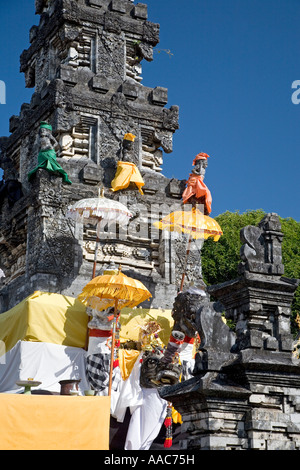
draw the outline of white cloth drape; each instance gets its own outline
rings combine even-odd
[[[153,441],[159,433],[166,415],[167,403],[165,400],[161,399],[156,389],[143,389],[140,385],[141,354],[137,359],[130,375],[127,380],[123,381],[120,376],[120,379],[117,390],[112,390],[111,399],[111,415],[119,422],[123,422],[127,408],[129,408],[132,416],[130,421],[125,444],[125,450],[145,450],[149,449]],[[106,344],[106,339],[102,338],[90,338],[88,354],[92,354],[107,353],[109,350]]]
[[[159,433],[165,419],[167,407],[167,402],[160,397],[156,389],[144,389],[142,391],[142,405],[135,407],[132,414],[127,434],[125,445],[125,450],[148,450],[152,443]]]
[[[71,379],[82,379],[78,387],[80,394],[84,395],[84,390],[90,389],[86,379],[86,372],[85,359],[86,351],[80,348],[52,344],[48,343],[19,341],[11,350],[1,357],[0,366],[0,393],[18,393],[24,390],[16,385],[17,381],[32,378],[37,381],[43,382],[42,384],[34,389],[41,389],[59,393],[61,388],[59,381]]]

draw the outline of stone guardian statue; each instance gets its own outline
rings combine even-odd
[[[58,163],[56,159],[56,153],[53,146],[58,145],[56,140],[52,134],[52,126],[45,122],[41,122],[39,132],[39,139],[40,149],[38,157],[38,166],[32,170],[28,174],[28,180],[30,181],[38,169],[44,169],[54,174],[62,176],[64,182],[68,184],[72,184],[67,174],[63,169]]]

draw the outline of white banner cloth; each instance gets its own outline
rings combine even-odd
[[[34,390],[41,389],[60,393],[61,386],[58,381],[72,379],[82,379],[78,387],[80,394],[84,395],[84,391],[90,388],[86,379],[86,372],[85,359],[86,351],[80,348],[51,344],[51,343],[19,341],[11,350],[1,357],[0,366],[0,393],[20,393],[25,388],[16,386],[16,381],[25,380],[32,378],[43,383],[39,386],[32,389]]]

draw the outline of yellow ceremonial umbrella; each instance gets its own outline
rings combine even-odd
[[[193,208],[192,210],[184,211],[176,211],[171,213],[158,222],[153,225],[161,230],[167,230],[171,232],[185,233],[190,235],[194,239],[206,239],[213,236],[214,241],[218,241],[220,237],[223,233],[220,226],[216,220],[200,212],[199,209]]]
[[[180,211],[176,211],[169,214],[159,221],[154,223],[155,227],[161,230],[167,230],[171,232],[185,233],[189,235],[188,248],[187,248],[185,265],[180,287],[180,291],[182,291],[185,275],[186,265],[190,250],[191,239],[203,239],[205,240],[212,237],[214,241],[218,241],[223,234],[221,227],[216,220],[203,214],[197,208],[193,207],[192,210]]]
[[[148,289],[139,281],[129,277],[122,273],[120,269],[113,274],[106,274],[94,278],[84,287],[82,293],[77,297],[81,302],[87,306],[102,311],[114,306],[114,319],[112,337],[110,369],[110,374],[108,394],[111,395],[111,389],[115,340],[117,315],[119,310],[125,307],[133,308],[146,300],[150,299],[152,296]]]

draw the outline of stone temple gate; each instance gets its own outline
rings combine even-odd
[[[121,264],[124,273],[140,279],[152,292],[151,308],[171,308],[185,251],[182,241],[175,240],[153,228],[153,222],[180,203],[185,182],[165,177],[162,173],[163,158],[171,158],[173,133],[178,129],[178,106],[166,107],[168,100],[168,89],[161,87],[149,88],[142,85],[141,69],[143,61],[153,61],[153,48],[159,43],[159,25],[147,20],[147,5],[126,0],[35,0],[36,13],[40,15],[40,24],[30,29],[30,47],[21,54],[21,71],[25,76],[26,87],[34,89],[31,102],[21,106],[20,114],[10,118],[10,136],[1,138],[1,167],[5,170],[1,189],[0,248],[0,265],[6,276],[0,290],[1,311],[5,311],[34,291],[39,290],[76,296],[90,279],[95,254],[96,238],[95,227],[77,225],[66,217],[68,207],[80,199],[97,196],[99,187],[105,188],[105,196],[125,202],[134,216],[125,236],[103,234],[97,256],[99,273],[110,263]],[[28,182],[28,173],[37,166],[39,150],[38,135],[41,121],[50,123],[57,144],[55,148],[58,162],[68,174],[73,185],[65,184],[60,178],[40,169]],[[133,183],[121,192],[111,192],[110,188],[119,162],[124,160],[135,164],[144,180],[143,197]],[[136,137],[129,146],[123,138],[128,132]]]

